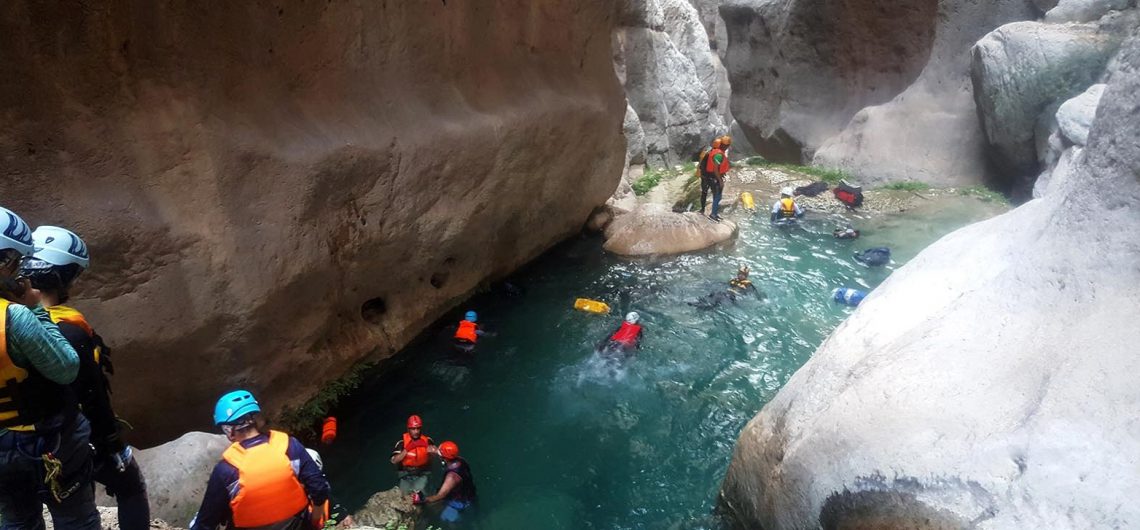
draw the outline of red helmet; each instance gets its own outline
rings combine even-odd
[[[407,423],[407,428],[422,428],[423,422],[420,416],[416,415],[413,415],[408,418]]]
[[[438,448],[440,454],[443,458],[450,459],[456,459],[459,455],[459,448],[453,441],[444,441]]]

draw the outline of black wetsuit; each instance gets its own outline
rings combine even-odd
[[[689,305],[702,309],[711,309],[717,307],[726,301],[734,302],[739,298],[747,294],[761,295],[751,281],[745,280],[734,279],[729,282],[730,286],[726,289],[722,291],[717,291],[703,297],[694,302],[689,302]]]

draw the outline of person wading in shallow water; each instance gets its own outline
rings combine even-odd
[[[399,487],[402,493],[422,492],[427,486],[429,471],[430,456],[438,453],[436,446],[432,444],[432,439],[422,433],[423,421],[419,415],[411,415],[406,422],[407,429],[402,438],[395,446],[390,461],[398,467]]]
[[[457,522],[460,518],[461,513],[472,505],[476,499],[477,493],[471,469],[466,460],[459,456],[459,448],[454,442],[446,441],[439,446],[439,454],[443,460],[445,473],[444,481],[437,493],[429,497],[425,497],[422,492],[417,492],[412,495],[412,503],[418,505],[429,504],[441,501],[446,501],[446,505],[441,514],[441,519],[448,522]]]

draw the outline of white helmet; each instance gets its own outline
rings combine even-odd
[[[625,316],[625,321],[631,324],[636,324],[639,322],[640,318],[639,314],[636,312],[630,312]]]
[[[306,448],[306,451],[319,468],[323,471],[323,462],[321,457],[319,453],[315,450],[310,448]]]
[[[32,257],[55,266],[62,266],[74,264],[85,270],[89,267],[89,256],[87,246],[81,238],[72,232],[63,228],[52,226],[39,226],[32,234],[35,249]]]
[[[781,196],[792,197],[793,195],[793,189],[790,187],[783,187],[780,192]]]
[[[33,245],[32,232],[28,224],[13,212],[0,206],[0,250],[14,249],[24,256],[32,255],[33,251]]]

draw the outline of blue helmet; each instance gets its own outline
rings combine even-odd
[[[474,311],[468,310],[465,315],[465,320],[472,322],[477,322],[477,313]]]
[[[214,418],[215,425],[231,424],[236,422],[248,414],[262,411],[261,410],[258,403],[250,392],[243,390],[236,390],[223,395],[218,401],[215,407]]]
[[[34,246],[31,229],[26,222],[13,212],[0,206],[0,250],[14,249],[24,256],[30,256],[34,251]]]

